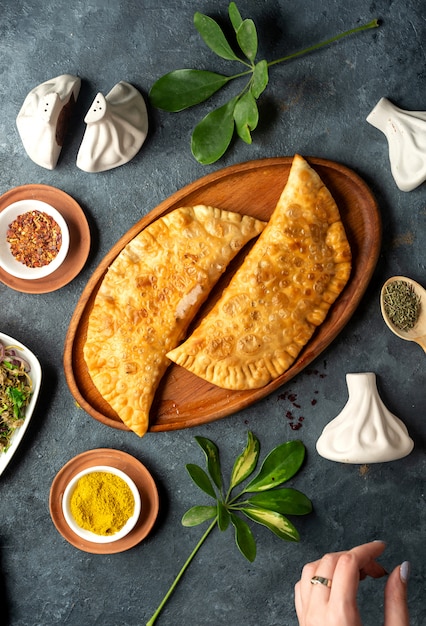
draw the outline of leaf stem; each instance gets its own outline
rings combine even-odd
[[[151,618],[146,624],[146,626],[153,626],[164,606],[173,592],[192,560],[207,537],[213,529],[217,522],[217,517],[216,517],[206,531],[199,541],[182,567],[171,586],[158,607]]]
[[[366,24],[360,26],[346,31],[324,41],[313,45],[299,51],[272,61],[267,62],[267,66],[270,67],[274,65],[288,61],[329,45],[341,39],[353,34],[374,28],[379,27],[379,22],[377,18]],[[254,67],[252,64],[249,69],[233,75],[226,77],[227,83],[235,79],[243,77],[248,75],[253,74]],[[243,61],[239,59],[240,63],[244,63]],[[245,65],[249,65],[246,62]]]
[[[321,43],[315,44],[300,51],[267,63],[268,67],[293,59],[318,49],[329,45],[334,42],[352,34],[362,31],[378,27],[379,23],[377,19],[375,19],[368,23],[341,33]]]

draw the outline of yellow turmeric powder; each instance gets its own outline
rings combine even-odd
[[[133,494],[125,481],[120,477],[110,472],[99,471],[84,475],[79,479],[70,499],[71,512],[77,524],[82,528],[99,535],[109,536],[119,531],[133,514],[135,505]]]

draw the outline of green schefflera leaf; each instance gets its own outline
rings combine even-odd
[[[254,62],[257,53],[258,45],[258,39],[257,34],[256,27],[252,19],[245,19],[240,25],[236,32],[237,40],[238,44],[245,55],[251,62]]]
[[[239,137],[248,144],[252,144],[251,131],[257,127],[259,116],[257,104],[253,96],[250,92],[246,92],[238,101],[234,110],[234,117],[236,129]]]
[[[216,494],[213,487],[209,477],[206,473],[202,468],[195,464],[187,464],[186,467],[187,470],[192,479],[197,486],[208,495],[216,499]]]
[[[227,60],[240,61],[230,46],[221,28],[215,20],[197,11],[194,16],[194,24],[199,33],[208,47],[220,57]]]
[[[235,541],[238,548],[243,555],[248,561],[253,562],[256,556],[256,543],[252,532],[248,524],[243,519],[232,513],[230,515],[231,521],[235,529]]]
[[[269,80],[268,67],[267,63],[264,59],[255,65],[254,69],[251,83],[250,90],[254,98],[257,100],[266,88]]]
[[[298,531],[288,519],[279,513],[270,510],[255,508],[244,507],[241,510],[248,518],[266,527],[283,540],[290,541],[299,541],[300,537]]]
[[[297,473],[303,462],[305,454],[305,448],[302,442],[297,440],[284,443],[280,445],[270,452],[264,461],[258,475],[245,487],[245,492],[254,492],[265,491],[277,487],[288,480]]]
[[[245,480],[254,470],[257,464],[260,448],[259,440],[249,430],[248,435],[248,439],[246,447],[242,453],[237,458],[234,464],[230,484],[230,489],[232,489]]]
[[[182,518],[182,525],[186,527],[191,527],[196,526],[208,520],[215,518],[217,515],[217,506],[194,506],[185,513]]]
[[[366,24],[348,30],[321,43],[310,46],[302,50],[268,62],[264,60],[256,63],[256,58],[258,51],[258,35],[255,23],[252,19],[243,19],[235,2],[230,2],[228,9],[229,18],[235,33],[236,41],[229,42],[221,27],[215,20],[197,11],[194,16],[194,25],[209,49],[225,60],[241,63],[244,67],[244,71],[240,71],[230,76],[204,70],[184,69],[170,72],[155,82],[149,93],[150,101],[154,107],[170,112],[177,112],[206,101],[229,82],[250,75],[248,88],[254,99],[257,101],[268,85],[269,79],[269,68],[274,65],[285,62],[329,45],[347,36],[380,26],[377,18]],[[234,121],[227,105],[204,117],[194,130],[191,142],[192,154],[200,164],[212,164],[221,158],[230,145],[234,130]],[[252,141],[250,131],[253,130],[253,121],[247,122],[246,118],[237,111],[236,118],[238,136],[250,145]]]
[[[196,160],[203,164],[211,164],[218,160],[224,153],[227,149],[232,139],[234,131],[234,123],[233,112],[238,99],[237,96],[224,105],[206,115],[197,125],[194,130],[192,135],[191,146],[192,153]]]
[[[218,526],[221,531],[225,531],[228,527],[230,522],[230,515],[228,510],[224,504],[220,501],[218,501],[217,509],[218,513]]]
[[[170,72],[159,79],[155,82],[150,91],[149,96],[152,105],[160,109],[170,112],[177,112],[198,104],[206,100],[225,85],[231,78],[217,73],[203,70],[185,69]]]
[[[228,10],[228,14],[232,25],[235,31],[236,32],[242,23],[242,18],[240,13],[234,1],[229,4]]]
[[[286,480],[299,469],[303,461],[305,448],[299,440],[279,445],[266,457],[258,475],[251,483],[255,495],[246,496],[248,489],[243,487],[238,495],[231,496],[232,489],[252,474],[258,461],[260,445],[253,433],[249,432],[246,447],[236,460],[233,467],[229,487],[226,492],[217,486],[218,475],[214,481],[219,492],[215,496],[215,486],[206,472],[197,465],[189,463],[186,467],[192,479],[203,491],[215,499],[215,506],[193,506],[182,516],[182,525],[189,527],[211,520],[203,535],[180,570],[171,586],[147,625],[153,625],[166,602],[194,557],[214,528],[226,531],[232,523],[234,530],[235,542],[240,552],[250,563],[256,559],[256,544],[252,529],[253,524],[248,524],[246,519],[266,527],[281,539],[294,542],[300,539],[298,531],[283,513],[303,514],[309,512],[312,506],[307,497],[293,489],[278,488],[280,481]],[[197,442],[207,455],[208,472],[217,472],[219,467],[219,453],[215,444],[206,438],[196,437]]]
[[[205,453],[207,464],[208,471],[216,486],[219,490],[222,486],[222,479],[219,455],[218,449],[215,443],[208,439],[200,436],[196,436],[195,439]]]
[[[291,488],[280,488],[256,494],[250,497],[247,501],[251,504],[265,509],[272,510],[284,515],[304,515],[312,512],[312,503],[309,498],[299,491]]]

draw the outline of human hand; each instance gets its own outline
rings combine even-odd
[[[357,594],[359,582],[367,576],[378,578],[386,575],[386,571],[376,560],[385,549],[385,544],[379,540],[359,546],[347,551],[326,554],[320,559],[304,566],[301,578],[295,586],[295,603],[299,626],[362,626],[361,620],[357,604]],[[408,562],[396,567],[390,575],[385,588],[385,617],[384,626],[409,626],[409,620],[406,595],[406,586],[409,570]],[[310,581],[316,576],[323,577],[323,584],[314,584]]]

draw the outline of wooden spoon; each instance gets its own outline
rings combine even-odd
[[[426,353],[426,291],[422,286],[412,279],[402,276],[395,276],[388,279],[382,287],[380,301],[382,314],[385,322],[393,333],[402,339],[418,343]],[[416,293],[421,299],[420,315],[414,327],[406,331],[398,329],[389,318],[384,307],[384,293],[387,286],[391,283],[399,280],[407,283],[411,285]]]

